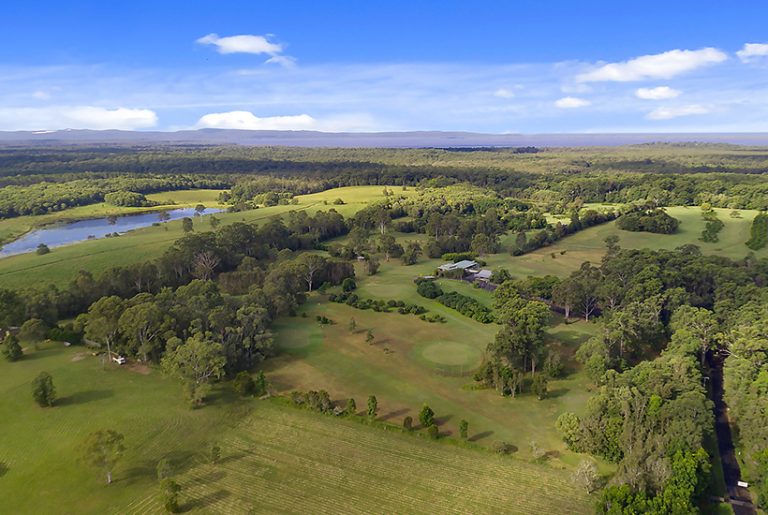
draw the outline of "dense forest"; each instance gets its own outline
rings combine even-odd
[[[758,151],[744,152],[709,150],[686,159],[662,146],[659,159],[632,160],[637,148],[579,153],[568,150],[550,150],[534,153],[517,153],[513,150],[479,151],[457,153],[436,149],[414,150],[335,150],[301,149],[288,153],[284,149],[227,147],[0,149],[0,217],[37,214],[103,201],[106,194],[121,190],[139,193],[191,188],[232,188],[236,201],[246,202],[265,192],[284,191],[298,194],[351,185],[446,185],[465,182],[492,189],[504,196],[532,200],[553,208],[575,201],[627,203],[653,201],[657,206],[710,204],[714,207],[768,209],[768,187],[760,176],[768,167],[768,155]]]

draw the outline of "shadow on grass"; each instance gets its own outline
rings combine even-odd
[[[45,358],[50,356],[56,353],[57,349],[46,348],[42,348],[36,351],[32,346],[26,348],[20,360],[21,361],[32,361]]]
[[[58,406],[67,406],[81,404],[106,399],[114,396],[113,390],[89,390],[87,391],[77,392],[71,395],[57,399],[56,404]]]
[[[231,495],[229,491],[221,489],[214,492],[207,494],[195,499],[191,500],[183,505],[181,508],[182,513],[194,510],[202,510],[225,499]]]
[[[546,398],[551,399],[557,398],[561,397],[565,395],[569,392],[569,389],[565,388],[556,388],[558,389],[549,390],[547,393]]]
[[[223,464],[236,461],[241,459],[247,456],[247,454],[245,453],[240,452],[236,452],[232,454],[231,454],[220,459],[218,463]]]
[[[439,417],[435,417],[434,420],[435,425],[440,426],[444,425],[446,422],[450,421],[453,417],[453,415],[444,415]]]
[[[380,417],[378,420],[386,421],[395,418],[399,417],[405,414],[409,411],[407,408],[403,408],[403,409],[392,411]]]
[[[494,431],[486,431],[479,433],[475,434],[468,438],[468,441],[475,442],[486,438],[494,434]]]
[[[7,464],[3,462],[0,462],[0,477],[3,477],[9,470],[9,468]]]

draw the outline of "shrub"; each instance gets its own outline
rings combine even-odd
[[[355,280],[350,277],[348,277],[343,280],[341,287],[342,285],[342,290],[345,292],[350,292],[356,289],[356,284]]]
[[[248,372],[242,371],[238,373],[233,382],[233,385],[236,392],[242,396],[251,396],[255,394],[256,388],[256,384],[251,375]]]
[[[423,297],[431,299],[434,299],[443,295],[443,291],[439,285],[434,281],[430,280],[420,281],[417,287],[417,293]]]
[[[439,431],[438,427],[434,424],[432,424],[427,427],[427,432],[430,437],[430,438],[435,439],[435,440],[439,438]]]
[[[649,232],[663,234],[671,234],[677,231],[679,221],[668,214],[662,209],[655,209],[653,210],[645,210],[628,213],[620,217],[617,222],[617,226],[621,229],[636,232]]]

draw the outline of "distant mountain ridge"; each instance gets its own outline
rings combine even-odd
[[[524,147],[528,146],[549,147],[619,146],[652,143],[700,143],[768,146],[768,133],[653,133],[557,134],[486,134],[482,133],[429,131],[354,133],[332,133],[312,131],[259,131],[227,129],[205,129],[168,132],[154,131],[86,130],[67,129],[54,131],[0,131],[0,146],[105,145],[146,145],[150,144],[189,145],[230,145],[356,148],[357,147],[380,148],[473,147]]]

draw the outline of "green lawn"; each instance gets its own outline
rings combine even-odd
[[[157,227],[149,227],[130,232],[118,238],[104,238],[52,249],[51,253],[41,256],[31,253],[0,259],[0,287],[19,288],[49,284],[65,286],[79,270],[87,270],[97,274],[111,267],[133,264],[159,257],[175,241],[183,236],[181,221],[177,220]],[[282,205],[237,213],[222,213],[215,215],[225,224],[240,221],[262,223],[274,216],[281,216],[290,211],[304,210],[311,214],[321,210],[326,211],[332,208],[346,216],[353,214],[372,201],[384,199],[383,186],[359,186],[334,189],[315,194],[300,196],[297,205]],[[195,219],[196,230],[210,230],[207,218]],[[175,201],[182,201],[181,195],[189,195],[183,191],[156,194],[160,197],[172,195]],[[343,198],[345,205],[332,205],[335,198]],[[415,191],[409,190],[398,194],[413,195]],[[196,204],[200,197],[194,197],[192,204]],[[34,285],[29,281],[34,276]]]
[[[184,512],[233,514],[260,512],[301,513],[329,513],[333,512],[446,513],[588,513],[590,500],[571,484],[569,474],[553,467],[446,444],[290,407],[279,401],[240,400],[231,395],[226,385],[215,389],[209,406],[191,411],[182,398],[182,387],[153,369],[113,367],[103,371],[99,359],[79,348],[46,342],[39,351],[28,349],[25,357],[17,363],[0,362],[0,418],[3,422],[3,436],[0,442],[0,513],[163,513],[155,472],[158,459],[170,458],[182,486],[181,503]],[[106,427],[125,434],[126,454],[114,471],[114,484],[106,486],[102,475],[80,462],[79,446],[89,432]],[[29,382],[43,369],[52,374],[60,398],[55,407],[42,409],[33,404]],[[203,459],[202,451],[213,440],[222,446],[222,461],[214,465]]]
[[[322,296],[314,294],[303,310],[308,316],[283,319],[274,328],[281,355],[268,363],[269,375],[279,392],[326,388],[333,398],[355,397],[359,407],[371,393],[377,396],[383,418],[399,425],[407,414],[416,419],[420,408],[425,401],[436,411],[443,434],[456,436],[460,419],[469,420],[471,437],[479,444],[489,446],[498,441],[508,441],[518,448],[517,455],[526,459],[531,457],[531,440],[549,452],[551,466],[569,467],[578,462],[578,457],[566,449],[554,427],[557,416],[564,411],[583,412],[589,393],[589,382],[580,371],[550,383],[551,398],[541,401],[527,394],[514,399],[501,397],[493,391],[475,389],[472,373],[481,362],[486,347],[500,327],[494,324],[481,324],[417,293],[411,278],[434,269],[433,261],[405,268],[395,260],[383,264],[378,275],[366,277],[358,270],[358,294],[366,298],[402,300],[422,305],[446,318],[447,323],[428,323],[415,316],[361,310],[328,301]],[[579,344],[593,334],[596,326],[582,322],[563,324],[562,319],[554,318],[548,343],[564,357],[573,372],[572,356]],[[444,289],[460,291],[490,305],[491,295],[462,282],[441,280]],[[336,324],[322,326],[315,321],[317,315],[329,316]],[[373,345],[366,343],[367,329],[372,329],[375,339]],[[356,319],[356,332],[348,330],[350,318]]]

